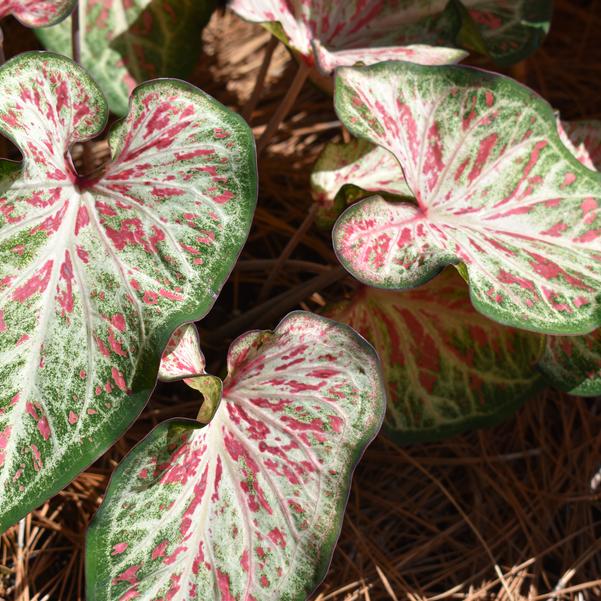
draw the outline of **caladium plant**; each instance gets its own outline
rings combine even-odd
[[[582,166],[559,139],[554,115],[549,105],[528,89],[505,77],[462,67],[430,67],[398,62],[359,68],[340,68],[337,75],[335,105],[340,119],[352,133],[392,152],[400,163],[414,202],[387,202],[379,197],[368,198],[348,208],[338,221],[332,235],[339,259],[354,276],[367,284],[393,289],[411,288],[432,279],[445,265],[464,263],[474,306],[487,316],[504,324],[552,334],[577,334],[590,332],[601,323],[598,294],[601,287],[601,176]]]
[[[585,336],[552,336],[547,338],[546,350],[540,362],[540,367],[549,380],[557,387],[573,394],[583,396],[601,396],[601,328]],[[563,122],[559,121],[558,126],[561,139],[582,164],[593,170],[601,170],[601,121]]]
[[[508,416],[541,387],[542,379],[536,368],[543,344],[543,336],[499,325],[476,312],[470,302],[466,284],[455,268],[449,267],[438,277],[424,286],[405,292],[399,292],[363,287],[349,300],[338,303],[328,310],[327,315],[350,325],[374,345],[382,361],[388,392],[388,407],[384,424],[389,436],[400,443],[438,439],[465,430],[493,424]]]
[[[151,0],[79,0],[79,17],[81,37],[81,62],[98,83],[107,97],[111,111],[122,117],[127,112],[129,95],[137,85],[147,80],[159,77],[187,77],[197,63],[201,48],[201,30],[208,21],[215,6],[215,0],[163,0],[159,2]],[[48,49],[71,57],[71,18],[58,26],[38,31],[38,36]]]
[[[0,132],[9,137],[23,153],[23,163],[0,162],[0,364],[4,387],[0,401],[0,532],[67,483],[118,438],[143,407],[155,383],[162,350],[177,325],[201,318],[211,308],[248,234],[256,200],[256,165],[253,136],[243,120],[191,85],[172,79],[146,83],[133,92],[128,116],[112,128],[108,136],[113,158],[103,173],[82,177],[75,172],[68,152],[72,144],[90,139],[104,128],[108,109],[101,92],[84,70],[66,58],[47,53],[28,53],[11,60],[0,69]]]
[[[142,598],[153,599],[303,600],[325,574],[338,533],[354,466],[380,425],[385,407],[385,395],[377,357],[373,349],[349,327],[303,311],[289,314],[274,331],[249,332],[231,345],[221,402],[207,427],[190,420],[174,419],[159,425],[117,468],[104,501],[89,530],[87,545],[88,596],[93,601]]]
[[[231,0],[230,7],[243,18],[266,25],[309,64],[316,63],[322,73],[331,74],[336,67],[352,65],[356,63],[371,64],[388,60],[405,60],[423,64],[446,64],[456,62],[466,55],[463,51],[450,47],[465,42],[487,52],[501,64],[510,64],[527,56],[540,44],[547,30],[551,12],[551,0],[412,0],[342,0],[291,2],[282,2],[278,0]]]
[[[22,24],[28,27],[44,27],[55,24],[66,18],[72,11],[77,0],[2,0],[0,7],[0,19],[5,17],[11,15],[18,19]]]

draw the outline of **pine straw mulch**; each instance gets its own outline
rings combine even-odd
[[[568,397],[549,391],[520,410],[514,418],[495,428],[466,434],[440,443],[396,447],[381,436],[370,446],[356,472],[341,535],[326,581],[313,596],[314,601],[412,601],[448,599],[521,601],[543,599],[584,601],[601,599],[601,400]],[[316,310],[352,289],[352,281],[327,271],[337,265],[327,236],[311,228],[277,280],[272,296],[258,311],[248,312],[256,305],[257,293],[283,247],[302,221],[311,203],[307,176],[324,143],[343,135],[329,98],[308,84],[260,163],[260,199],[251,236],[239,263],[213,311],[201,324],[207,357],[213,373],[221,372],[228,339],[252,327],[272,327],[292,307]],[[62,492],[1,536],[0,556],[0,599],[24,601],[84,600],[83,547],[86,526],[101,501],[112,470],[131,447],[157,423],[172,416],[195,417],[199,403],[183,384],[159,385],[147,407],[124,437]],[[541,50],[509,73],[540,91],[567,118],[601,118],[601,46],[597,41],[601,23],[601,0],[559,0],[551,33]],[[227,14],[216,16],[204,33],[206,53],[193,81],[226,104],[239,110],[248,98],[268,40],[266,33]],[[251,121],[259,134],[290,84],[296,68],[281,45],[275,51],[263,98]],[[8,56],[36,45],[34,38],[13,22],[6,27]],[[97,161],[106,153],[106,145],[99,144]],[[212,335],[218,328],[224,339]]]

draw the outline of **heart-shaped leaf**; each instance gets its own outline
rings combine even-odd
[[[18,19],[22,24],[28,27],[43,27],[55,24],[66,18],[72,12],[77,0],[2,0],[0,7],[0,19],[5,17],[11,15]]]
[[[353,65],[358,62],[369,64],[391,60],[405,60],[425,64],[447,64],[460,61],[468,54],[460,49],[438,46],[442,30],[456,30],[460,20],[448,11],[441,15],[447,0],[420,0],[404,2],[402,7],[396,2],[366,2],[362,0],[334,0],[327,2],[308,0],[301,2],[282,2],[278,0],[232,0],[229,7],[246,20],[266,25],[307,62],[312,66],[315,62],[322,73],[331,75],[336,67]]]
[[[411,192],[405,181],[401,167],[394,155],[383,148],[372,144],[364,140],[354,140],[348,143],[339,144],[333,143],[327,144],[316,162],[311,176],[312,196],[318,207],[316,219],[321,227],[331,227],[344,208],[371,192],[379,192],[401,197],[411,196]]]
[[[161,353],[176,326],[202,317],[211,308],[247,236],[256,200],[256,171],[253,135],[243,120],[188,83],[170,80],[150,82],[134,90],[128,116],[111,130],[112,161],[104,173],[88,179],[75,174],[68,151],[72,144],[89,138],[104,128],[108,108],[99,89],[83,70],[66,58],[46,53],[31,53],[18,56],[0,69],[0,131],[12,139],[23,153],[22,165],[2,162],[0,185],[0,368],[3,384],[0,402],[0,532],[59,489],[112,444],[139,413],[155,384]]]
[[[348,327],[308,313],[298,312],[288,315],[273,332],[252,332],[242,336],[230,346],[223,398],[211,422],[205,428],[190,420],[172,420],[159,425],[117,468],[104,501],[89,529],[87,549],[88,598],[93,601],[140,598],[157,599],[303,600],[324,576],[339,532],[353,468],[380,426],[385,408],[385,395],[377,357],[373,349]]]
[[[601,286],[601,176],[583,167],[560,141],[553,112],[539,96],[508,78],[463,67],[427,67],[406,63],[387,63],[361,68],[338,69],[335,103],[338,115],[351,132],[391,151],[399,161],[416,203],[391,203],[375,196],[349,207],[337,222],[333,235],[338,258],[353,275],[368,284],[395,289],[410,288],[430,280],[447,264],[464,262],[469,279],[472,301],[478,310],[501,323],[547,333],[576,334],[591,332],[601,321],[598,297]]]
[[[552,0],[466,0],[463,4],[457,0],[407,0],[403,2],[382,2],[359,0],[346,0],[287,2],[276,0],[231,0],[230,7],[244,19],[266,25],[311,65],[315,60],[322,73],[331,74],[336,67],[353,65],[358,62],[369,64],[391,60],[404,60],[422,64],[447,64],[456,62],[465,57],[466,53],[446,46],[465,45],[469,48],[488,52],[498,63],[509,64],[522,59],[537,48],[547,31],[551,14]]]
[[[540,364],[541,369],[549,381],[559,388],[574,395],[587,396],[601,396],[601,328],[585,336],[553,336],[547,337],[546,349]],[[576,122],[558,122],[559,133],[562,140],[580,162],[591,169],[601,170],[601,121],[578,121]]]
[[[198,332],[193,324],[186,324],[177,328],[169,340],[163,352],[160,363],[158,376],[161,381],[171,381],[184,379],[203,374],[205,369],[205,360],[200,348]]]
[[[399,292],[363,287],[349,300],[337,304],[328,311],[328,316],[349,324],[374,345],[381,359],[388,390],[388,408],[384,424],[388,434],[400,443],[438,439],[465,430],[493,424],[508,416],[540,387],[541,379],[535,367],[543,346],[543,336],[502,326],[478,314],[471,305],[466,284],[454,268],[448,268],[439,277],[422,287],[405,292]]]
[[[79,14],[81,38],[81,62],[98,83],[107,97],[111,111],[121,116],[127,113],[129,95],[137,85],[147,80],[159,77],[179,77],[186,78],[197,64],[201,48],[201,30],[208,21],[215,6],[215,0],[99,0],[79,0]],[[36,32],[47,49],[71,56],[71,18],[58,26]]]

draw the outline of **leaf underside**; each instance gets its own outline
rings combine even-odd
[[[547,337],[545,352],[539,366],[549,381],[558,388],[575,395],[586,396],[601,396],[601,328],[585,336],[553,336]],[[601,121],[579,121],[558,123],[561,139],[581,163],[591,169],[597,170],[601,169]]]
[[[110,131],[112,161],[95,181],[76,175],[67,151],[75,142],[88,139],[104,128],[108,108],[99,89],[82,69],[64,57],[46,53],[28,53],[15,58],[0,69],[0,132],[11,138],[24,155],[21,165],[0,161],[0,373],[3,384],[0,407],[0,532],[60,489],[108,448],[124,431],[141,410],[155,384],[162,349],[177,325],[201,318],[211,308],[249,232],[256,196],[256,170],[253,135],[244,121],[192,86],[172,79],[147,83],[134,91],[128,116]]]
[[[542,336],[501,326],[476,312],[470,302],[466,284],[453,267],[423,287],[404,292],[397,292],[364,287],[350,300],[337,304],[328,311],[328,317],[347,323],[374,344],[382,362],[388,390],[388,406],[384,425],[387,433],[399,443],[434,440],[466,430],[494,424],[506,417],[539,389],[541,379],[535,368],[542,346]]]
[[[334,0],[330,2],[309,1],[294,3],[280,2],[276,0],[231,0],[230,7],[244,19],[272,26],[278,22],[284,41],[311,64],[316,61],[322,72],[331,74],[336,67],[352,65],[356,63],[371,64],[388,60],[404,60],[422,64],[450,64],[463,59],[466,53],[448,46],[464,45],[471,49],[484,51],[500,64],[511,64],[526,57],[538,47],[547,32],[551,15],[551,0],[465,0],[463,4],[455,0],[404,0],[400,2],[377,3],[358,0]],[[480,44],[475,46],[465,34],[466,29],[475,30]]]
[[[63,20],[72,12],[77,0],[4,0],[0,6],[0,19],[12,15],[24,25],[28,27],[44,27],[55,24]]]
[[[273,332],[252,332],[242,336],[230,346],[223,398],[211,422],[204,428],[194,421],[172,420],[159,425],[117,468],[106,497],[89,530],[87,545],[88,593],[92,601],[141,598],[218,599],[233,601],[302,601],[325,575],[339,530],[353,470],[364,449],[378,431],[385,408],[385,392],[374,349],[347,327],[309,313],[298,312],[288,315]]]
[[[553,334],[578,334],[592,331],[601,321],[598,295],[601,288],[601,176],[583,167],[560,141],[552,111],[540,97],[506,77],[459,67],[426,67],[405,63],[385,63],[371,67],[339,69],[334,103],[339,117],[352,134],[391,151],[400,163],[415,203],[391,203],[375,196],[349,207],[334,226],[334,243],[339,259],[354,276],[369,285],[395,289],[411,288],[432,279],[445,265],[463,263],[468,275],[472,301],[477,309],[492,319],[508,325]]]
[[[187,77],[195,66],[199,57],[201,48],[201,30],[208,21],[215,5],[214,0],[104,0],[80,0],[81,57],[83,66],[88,69],[107,97],[111,111],[121,117],[127,113],[129,95],[135,87],[145,81],[160,77]],[[71,18],[55,27],[38,31],[38,36],[47,49],[71,57]]]

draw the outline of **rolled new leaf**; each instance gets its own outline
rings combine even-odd
[[[462,67],[430,67],[398,62],[359,68],[343,68],[338,70],[335,101],[337,113],[350,132],[392,152],[399,161],[415,202],[390,203],[374,196],[348,208],[334,227],[334,244],[341,262],[353,275],[368,285],[401,290],[425,283],[449,264],[464,263],[474,307],[489,317],[504,324],[551,334],[585,334],[601,324],[599,297],[601,286],[601,177],[580,164],[559,139],[554,115],[548,104],[530,90],[505,77]]]
[[[325,575],[340,528],[354,466],[379,428],[385,408],[385,393],[375,350],[348,327],[308,313],[296,312],[286,317],[273,332],[250,332],[233,342],[228,355],[228,376],[224,383],[222,401],[209,424],[203,428],[198,422],[178,419],[162,423],[126,457],[116,471],[104,501],[89,529],[87,545],[87,592],[91,601],[143,598],[213,599],[278,601],[304,600]]]
[[[181,324],[202,318],[211,308],[246,239],[256,202],[256,166],[253,135],[242,119],[193,86],[174,80],[151,81],[133,91],[128,116],[110,131],[111,160],[104,173],[82,178],[74,169],[68,152],[73,143],[89,139],[104,128],[108,110],[101,92],[84,70],[68,59],[48,53],[31,53],[18,56],[0,68],[0,131],[12,139],[24,155],[22,164],[0,161],[0,368],[3,384],[0,400],[0,532],[59,490],[117,440],[141,410],[155,384],[162,351],[174,330]]]
[[[120,116],[127,113],[129,95],[136,86],[147,80],[159,77],[188,77],[198,62],[201,49],[201,31],[208,21],[216,4],[215,0],[103,0],[79,0],[79,17],[81,41],[81,60],[106,95],[111,111]],[[47,49],[72,57],[71,30],[71,18],[58,26],[38,31],[37,35]]]
[[[0,19],[12,15],[24,25],[28,27],[45,27],[56,24],[63,20],[72,12],[77,0],[3,0],[0,6]]]

